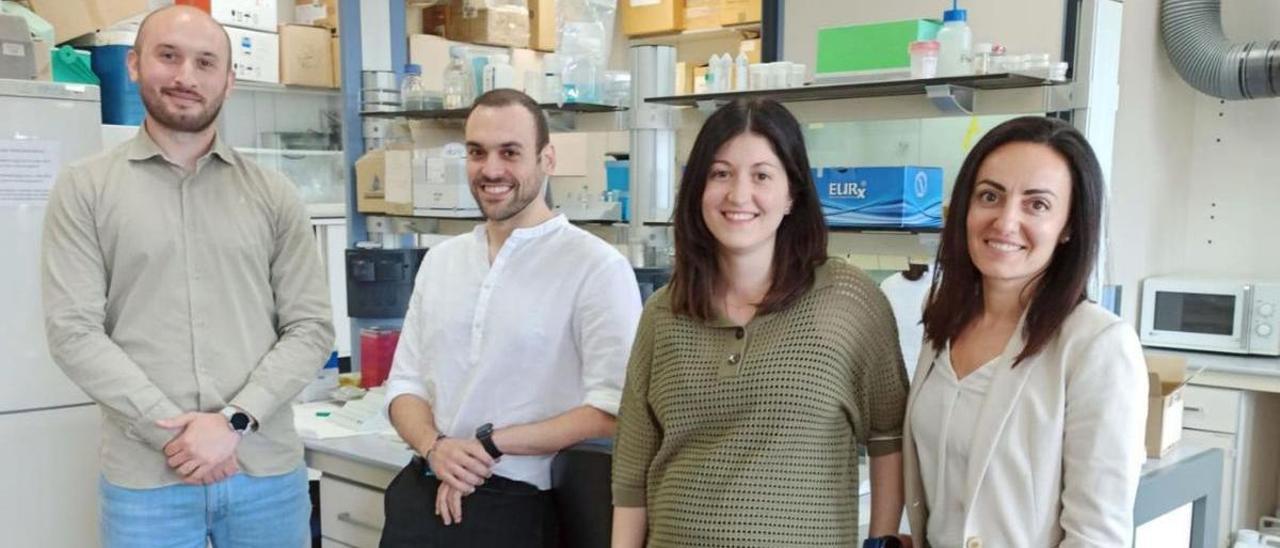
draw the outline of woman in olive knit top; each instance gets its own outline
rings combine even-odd
[[[671,283],[647,301],[633,347],[621,407],[613,463],[614,547],[666,546],[853,546],[858,537],[858,444],[866,445],[871,456],[871,536],[896,533],[902,511],[901,432],[908,386],[889,304],[873,282],[854,267],[826,256],[826,228],[811,177],[801,131],[793,115],[774,101],[731,102],[710,116],[699,132],[682,179],[674,217],[676,260]]]

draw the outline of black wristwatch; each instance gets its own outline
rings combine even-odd
[[[239,434],[244,434],[250,432],[253,425],[253,420],[248,414],[234,407],[227,406],[220,411],[227,419],[232,430]]]
[[[504,454],[497,448],[492,439],[493,429],[492,423],[486,423],[479,426],[476,431],[476,438],[481,444],[489,456],[495,459],[500,457]]]
[[[863,548],[903,548],[903,543],[897,536],[889,535],[887,536],[877,537],[865,539],[863,544]]]

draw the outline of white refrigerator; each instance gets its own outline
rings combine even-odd
[[[98,408],[51,360],[46,344],[40,296],[40,242],[47,192],[58,170],[66,164],[101,151],[100,105],[98,87],[0,79],[0,346],[0,545],[18,547],[98,547],[97,511],[98,453],[101,417]]]

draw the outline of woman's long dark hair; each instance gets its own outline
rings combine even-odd
[[[771,99],[747,101],[735,101],[721,107],[708,118],[699,132],[684,170],[674,212],[675,262],[670,286],[672,311],[704,321],[714,317],[712,302],[716,284],[721,275],[717,259],[719,244],[708,228],[703,217],[701,204],[711,167],[720,148],[734,137],[746,133],[758,135],[766,139],[781,162],[787,176],[792,204],[790,213],[783,218],[777,232],[772,263],[772,285],[756,309],[760,315],[786,308],[812,287],[816,268],[827,259],[827,230],[810,171],[808,157],[799,123],[787,109]]]
[[[1031,143],[1044,145],[1056,151],[1068,165],[1072,181],[1069,217],[1063,235],[1068,239],[1057,246],[1047,266],[1028,287],[1032,290],[1024,327],[1024,347],[1013,364],[1035,355],[1049,343],[1078,304],[1087,299],[1087,283],[1098,253],[1104,194],[1102,171],[1093,150],[1080,132],[1063,121],[1042,117],[1021,117],[1004,123],[991,130],[978,142],[966,158],[956,178],[937,259],[938,273],[935,277],[923,318],[925,338],[938,351],[958,336],[983,310],[982,274],[973,263],[968,249],[967,218],[979,168],[992,152],[1009,143]]]

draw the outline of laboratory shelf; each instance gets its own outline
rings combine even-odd
[[[924,79],[880,81],[859,83],[806,85],[802,87],[715,93],[694,94],[647,98],[645,102],[681,106],[694,106],[706,102],[725,102],[738,99],[769,98],[783,103],[792,102],[903,96],[925,96],[929,87],[946,86],[980,91],[1036,88],[1066,84],[1041,77],[1014,73],[993,74]]]
[[[420,110],[400,111],[369,111],[361,112],[360,116],[369,117],[395,118],[402,117],[416,119],[465,119],[469,112],[470,108],[456,109]],[[553,112],[586,113],[604,113],[625,111],[626,107],[589,103],[567,103],[560,105],[552,103],[539,104],[544,111]]]
[[[759,38],[763,28],[759,22],[751,23],[683,31],[672,33],[666,33],[632,37],[630,41],[630,46],[643,45],[661,45],[678,46],[696,42],[713,41],[732,39],[741,39],[745,37]]]

